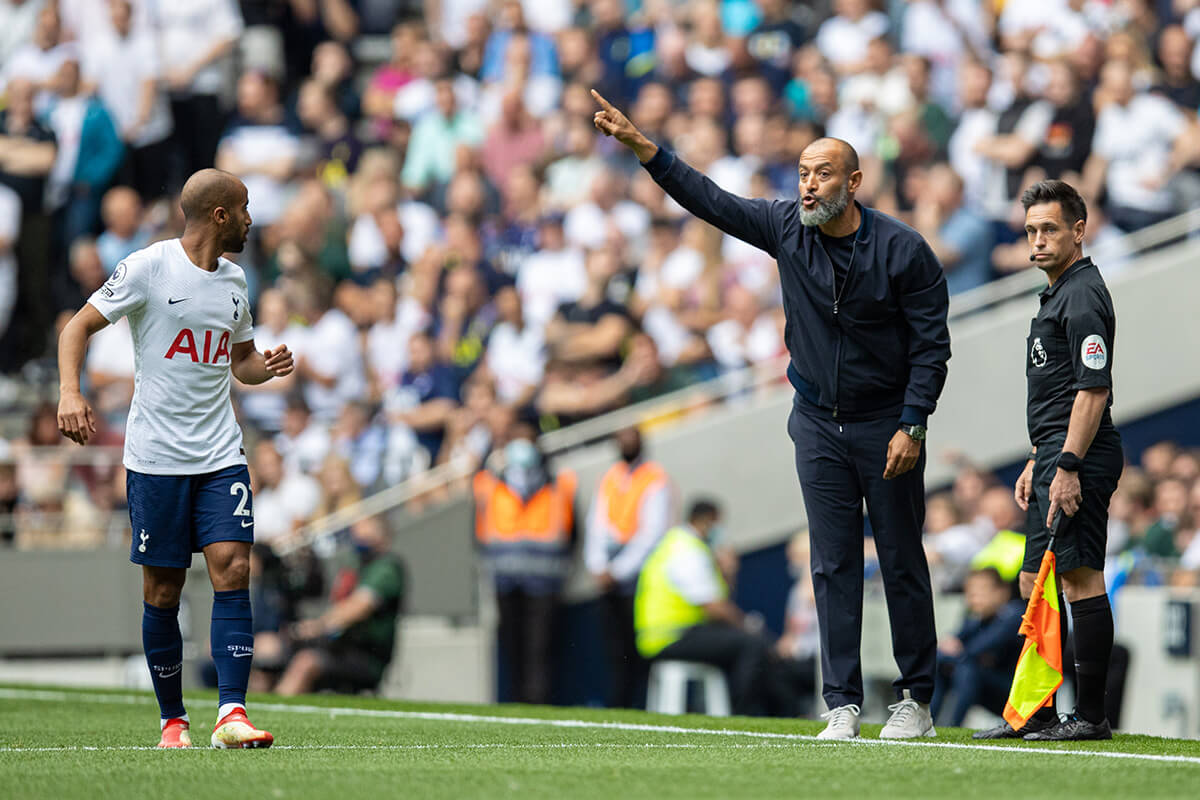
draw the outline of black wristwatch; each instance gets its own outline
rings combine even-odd
[[[909,436],[916,441],[923,441],[926,439],[927,431],[926,427],[922,425],[912,424],[901,424],[898,429]]]

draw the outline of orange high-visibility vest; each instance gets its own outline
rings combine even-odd
[[[644,462],[631,472],[625,461],[618,461],[607,471],[600,483],[598,494],[605,502],[610,537],[621,546],[630,541],[639,528],[639,510],[642,499],[647,491],[667,480],[666,471],[656,462]]]
[[[545,485],[526,502],[504,482],[488,471],[481,471],[474,477],[474,491],[476,499],[476,537],[482,545],[527,541],[545,544],[566,543],[571,529],[573,513],[573,500],[578,480],[573,472],[564,469],[553,483]]]

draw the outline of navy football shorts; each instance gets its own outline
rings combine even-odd
[[[187,568],[191,565],[192,554],[215,542],[238,541],[253,543],[253,520],[249,472],[244,464],[200,475],[153,475],[127,471],[127,494],[132,528],[131,561],[139,565]]]

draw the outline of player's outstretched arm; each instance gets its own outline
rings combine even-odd
[[[292,373],[294,369],[293,353],[284,344],[259,354],[251,340],[233,345],[231,355],[231,372],[240,382],[251,385],[261,384],[274,377],[283,377]]]
[[[80,392],[80,375],[89,338],[95,333],[108,325],[108,321],[92,304],[85,304],[81,310],[74,315],[61,332],[58,344],[58,360],[60,375],[60,398],[58,410],[58,429],[68,438],[81,445],[85,445],[96,429],[93,409]]]
[[[593,89],[590,93],[602,109],[594,113],[594,125],[601,132],[616,139],[634,152],[642,163],[648,162],[658,152],[658,146],[641,133],[627,117]]]

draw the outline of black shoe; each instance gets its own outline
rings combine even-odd
[[[972,734],[972,739],[1015,739],[1022,738],[1029,734],[1043,731],[1058,724],[1057,716],[1040,721],[1036,716],[1031,718],[1018,730],[1014,730],[1009,723],[1004,722],[992,728],[978,731]]]
[[[1065,741],[1108,740],[1112,739],[1112,731],[1107,720],[1097,723],[1092,723],[1085,720],[1073,713],[1057,724],[1041,731],[1029,733],[1023,737],[1026,741]]]

